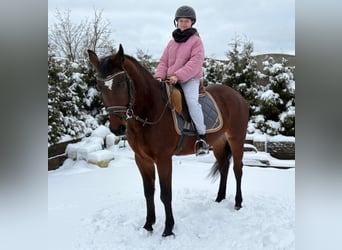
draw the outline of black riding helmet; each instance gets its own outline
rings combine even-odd
[[[177,25],[176,23],[179,18],[188,18],[192,20],[193,21],[193,25],[196,21],[196,14],[193,8],[189,6],[182,6],[178,8],[175,14],[175,16],[174,23],[176,27]]]

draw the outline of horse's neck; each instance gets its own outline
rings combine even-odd
[[[138,69],[136,65],[132,61],[125,60],[125,67],[133,83],[134,87],[134,93],[133,93],[135,101],[135,106],[139,109],[145,112],[155,109],[157,109],[163,105],[160,105],[163,101],[160,88],[154,81],[153,76],[149,77],[145,75],[142,71],[144,69]],[[153,107],[150,106],[153,105]]]

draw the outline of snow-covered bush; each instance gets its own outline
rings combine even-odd
[[[56,144],[63,136],[68,135],[72,138],[76,138],[81,137],[92,132],[102,121],[104,111],[102,109],[103,105],[98,93],[94,86],[94,79],[91,79],[94,75],[93,69],[89,66],[86,60],[72,62],[67,59],[55,57],[52,54],[48,59],[48,144]]]
[[[251,118],[250,122],[254,124],[254,128],[271,135],[275,135],[280,134],[288,136],[295,136],[295,91],[294,68],[287,66],[287,62],[283,57],[281,62],[276,62],[271,56],[263,62],[264,68],[264,75],[268,82],[263,91],[259,92],[256,96],[259,107]],[[264,117],[263,121],[260,121],[259,114]]]

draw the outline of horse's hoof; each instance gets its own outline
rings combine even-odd
[[[151,232],[153,231],[152,225],[147,225],[145,224],[143,228],[148,231]]]
[[[235,210],[240,210],[242,206],[240,205],[235,205],[234,209],[235,207]]]
[[[163,231],[165,232],[162,234],[162,237],[175,236],[175,235],[172,231],[170,232]]]
[[[215,202],[219,203],[226,198],[218,198],[220,197],[216,198]]]

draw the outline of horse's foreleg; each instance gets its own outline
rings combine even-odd
[[[145,195],[147,211],[146,220],[144,227],[147,231],[153,231],[153,229],[152,225],[155,223],[156,219],[155,213],[154,196],[154,184],[151,184],[149,180],[143,180],[144,186],[144,195]]]
[[[158,174],[159,176],[161,193],[160,194],[161,201],[163,202],[165,210],[165,217],[166,215],[165,223],[165,227],[164,231],[162,235],[164,237],[172,235],[174,235],[174,233],[172,232],[174,224],[174,220],[172,210],[172,161],[171,157],[172,156],[161,159],[159,159],[157,163]]]
[[[156,221],[155,210],[154,200],[155,184],[155,169],[154,164],[151,160],[147,159],[143,159],[136,155],[136,162],[140,171],[143,180],[144,192],[145,197],[146,201],[147,212],[146,221],[144,228],[148,231],[153,231],[153,227],[152,226],[155,222]]]
[[[233,159],[234,167],[233,167],[236,183],[235,208],[237,210],[239,210],[242,206],[242,197],[241,186],[242,172],[243,164],[242,159],[243,161],[244,141],[244,137],[240,138],[242,139],[232,138],[229,139],[229,143],[232,155],[233,155]]]

